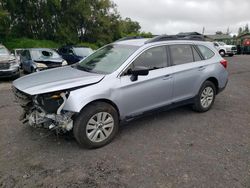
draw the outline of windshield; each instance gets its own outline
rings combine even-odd
[[[0,55],[9,55],[9,51],[4,47],[0,47]]]
[[[22,50],[15,50],[16,55],[22,55],[20,54],[24,51]]]
[[[74,51],[77,56],[80,56],[85,57],[91,54],[92,52],[93,54],[93,50],[89,48],[80,47],[77,47],[73,48]]]
[[[56,58],[60,58],[59,54],[57,52],[50,50],[31,50],[31,55],[33,59],[45,59]]]
[[[100,49],[83,60],[78,64],[77,64],[76,68],[82,70],[90,72],[100,73],[109,74],[111,73],[120,67],[127,59],[130,56],[139,48],[136,46],[125,45],[111,44]]]
[[[219,42],[220,45],[222,46],[227,45],[223,42]]]

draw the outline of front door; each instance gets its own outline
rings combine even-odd
[[[126,117],[130,117],[138,115],[144,112],[158,108],[166,105],[171,103],[172,97],[173,86],[172,71],[172,67],[167,67],[167,54],[166,47],[154,47],[144,52],[132,63],[128,69],[132,69],[136,67],[142,66],[146,67],[150,70],[148,75],[144,76],[139,76],[137,81],[131,81],[131,75],[124,75],[120,77],[120,84],[119,88],[120,94],[119,106],[121,111],[121,114],[125,114]]]

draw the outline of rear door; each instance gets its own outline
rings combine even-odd
[[[170,45],[169,48],[170,55],[171,59],[171,63],[173,68],[173,78],[174,82],[173,93],[173,102],[177,102],[185,100],[194,97],[197,93],[197,85],[199,85],[202,78],[202,74],[206,67],[203,63],[202,58],[202,57],[194,46],[190,44],[176,44],[174,45]]]
[[[120,95],[119,99],[118,104],[121,110],[122,114],[126,114],[126,116],[133,116],[138,115],[146,111],[154,109],[165,105],[171,103],[172,97],[173,85],[172,74],[172,68],[168,67],[167,60],[168,59],[167,50],[165,46],[161,46],[159,47],[154,47],[145,51],[138,57],[135,60],[128,69],[140,66],[146,67],[150,70],[148,76],[139,76],[137,81],[131,81],[131,75],[127,75],[125,70],[125,75],[121,76],[119,85]]]

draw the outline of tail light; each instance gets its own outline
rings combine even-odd
[[[220,64],[226,69],[227,68],[227,64],[228,64],[227,60],[224,59],[220,61]]]

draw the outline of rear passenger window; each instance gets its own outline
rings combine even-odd
[[[146,67],[151,70],[156,69],[163,68],[167,66],[167,59],[166,48],[164,47],[154,47],[144,52],[133,62],[133,66],[142,66]]]
[[[179,44],[181,45],[172,45],[168,48],[170,48],[171,58],[172,56],[173,65],[178,65],[192,62],[194,61],[193,56],[193,54],[192,49],[190,45],[187,45],[183,44],[185,45]]]
[[[213,57],[215,55],[214,52],[207,47],[202,45],[197,45],[197,46],[205,59],[209,59]]]
[[[192,47],[194,59],[194,61],[201,61],[202,59],[197,51],[194,47]]]

